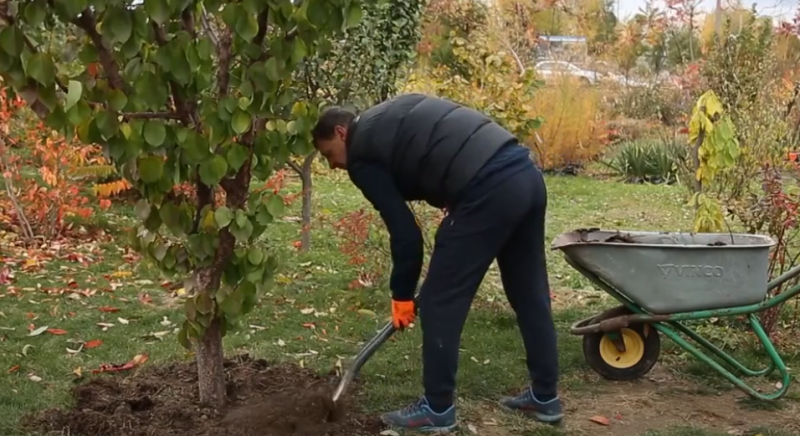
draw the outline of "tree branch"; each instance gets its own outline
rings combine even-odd
[[[266,36],[268,28],[269,8],[267,8],[258,14],[257,18],[258,26],[258,31],[256,35],[253,40],[254,44],[261,46]]]
[[[205,6],[202,6],[201,19],[201,24],[205,31],[216,47],[220,46],[219,45],[219,37],[211,26],[210,20],[208,19],[208,15],[206,9],[205,11]]]
[[[218,96],[220,99],[226,97],[228,93],[230,78],[231,51],[232,39],[232,35],[230,29],[226,29],[225,33],[221,37],[217,45],[218,61]]]
[[[180,87],[177,83],[170,79],[169,82],[172,98],[180,120],[186,125],[193,123],[197,125],[199,120],[195,115],[192,104],[191,106],[179,93]],[[153,28],[155,32],[155,39],[159,46],[162,47],[167,44],[167,36],[162,26],[161,26],[154,22],[151,22]]]
[[[133,112],[131,113],[119,113],[123,118],[127,120],[138,119],[165,119],[182,120],[181,115],[175,112]]]
[[[109,83],[112,88],[119,90],[125,90],[125,84],[121,77],[118,64],[114,59],[109,49],[104,43],[101,36],[97,30],[97,22],[91,9],[88,8],[83,11],[79,17],[73,20],[74,24],[84,30],[95,46],[97,50],[99,59],[108,78]],[[51,8],[54,0],[50,0]]]

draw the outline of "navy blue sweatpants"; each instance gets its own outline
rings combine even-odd
[[[420,291],[419,313],[423,335],[423,382],[429,403],[446,407],[453,402],[459,355],[460,336],[472,302],[480,284],[492,262],[497,259],[506,296],[515,313],[527,354],[527,365],[534,391],[540,399],[556,395],[558,374],[557,341],[551,311],[545,255],[545,217],[547,202],[546,187],[541,173],[527,157],[527,148],[524,161],[512,155],[523,147],[514,145],[511,152],[502,152],[507,158],[504,167],[499,167],[469,188],[448,213],[437,231],[434,249],[427,276]]]

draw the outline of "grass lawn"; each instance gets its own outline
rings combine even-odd
[[[800,433],[798,387],[775,406],[754,402],[662,337],[662,360],[644,380],[610,383],[593,373],[584,362],[580,339],[567,333],[570,323],[614,304],[552,252],[549,265],[559,334],[562,387],[567,419],[561,428],[543,427],[503,413],[493,406],[498,396],[519,390],[526,382],[523,348],[514,317],[504,301],[496,270],[490,271],[468,320],[463,337],[458,392],[462,434],[687,436],[744,434],[780,436]],[[15,424],[24,412],[68,404],[69,390],[79,378],[104,377],[90,374],[101,364],[122,364],[145,352],[149,357],[148,365],[192,358],[176,341],[175,332],[182,315],[170,286],[154,269],[112,236],[113,230],[129,225],[132,207],[126,206],[97,219],[111,231],[103,238],[77,245],[52,246],[26,259],[23,251],[3,248],[2,257],[14,264],[15,282],[0,295],[0,436],[27,436]],[[315,178],[315,218],[311,252],[300,255],[292,244],[299,238],[299,199],[269,232],[268,245],[278,252],[283,266],[274,289],[247,318],[242,329],[229,334],[224,343],[228,354],[248,353],[265,359],[291,361],[326,372],[350,356],[388,320],[390,292],[384,287],[348,288],[358,273],[339,250],[341,243],[327,223],[349,211],[369,206],[343,176]],[[687,230],[691,221],[690,211],[682,205],[684,192],[678,187],[631,185],[582,177],[548,177],[549,199],[548,238],[578,227],[673,230]],[[421,393],[420,332],[415,328],[395,336],[362,370],[363,407],[372,413],[403,406]],[[702,330],[728,347],[736,347],[748,363],[763,357],[751,350],[752,337],[705,325]],[[800,368],[798,348],[783,347],[788,367]],[[59,330],[29,337],[30,330],[45,326]],[[91,341],[97,347],[79,349],[81,343]],[[610,425],[597,424],[598,417],[609,419]],[[10,235],[5,234],[3,247],[10,247]],[[296,183],[286,189],[297,191]]]

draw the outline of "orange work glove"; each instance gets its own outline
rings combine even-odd
[[[414,322],[416,317],[414,301],[397,301],[393,299],[392,302],[392,316],[393,324],[396,329],[404,329]]]

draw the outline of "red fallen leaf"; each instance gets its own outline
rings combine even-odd
[[[98,347],[103,344],[102,340],[97,339],[95,340],[91,340],[87,342],[84,344],[84,348],[90,349]]]
[[[611,421],[607,418],[602,416],[594,416],[589,419],[589,420],[597,424],[598,424],[605,426],[609,426]]]
[[[32,319],[36,317],[36,315],[34,313],[30,312],[29,311],[26,315],[27,320],[28,319]]]
[[[145,363],[150,357],[146,354],[140,354],[135,356],[132,360],[126,363],[121,365],[111,364],[101,364],[98,369],[92,370],[92,374],[96,374],[108,372],[116,372],[130,370],[135,368]]]
[[[68,285],[70,288],[74,288],[78,287],[78,285],[76,281],[72,280],[69,283],[68,281]]]
[[[99,311],[109,313],[114,313],[119,311],[119,309],[117,308],[112,307],[108,306],[102,306],[98,308]]]
[[[621,420],[623,419],[621,414],[616,414],[614,418],[617,420]]]
[[[17,371],[22,367],[20,365],[15,365],[8,369],[7,372],[9,374],[13,373]]]
[[[74,312],[69,312],[68,315],[72,317],[75,317],[77,314]]]
[[[62,329],[47,329],[46,332],[47,332],[54,335],[64,335],[68,332]]]

